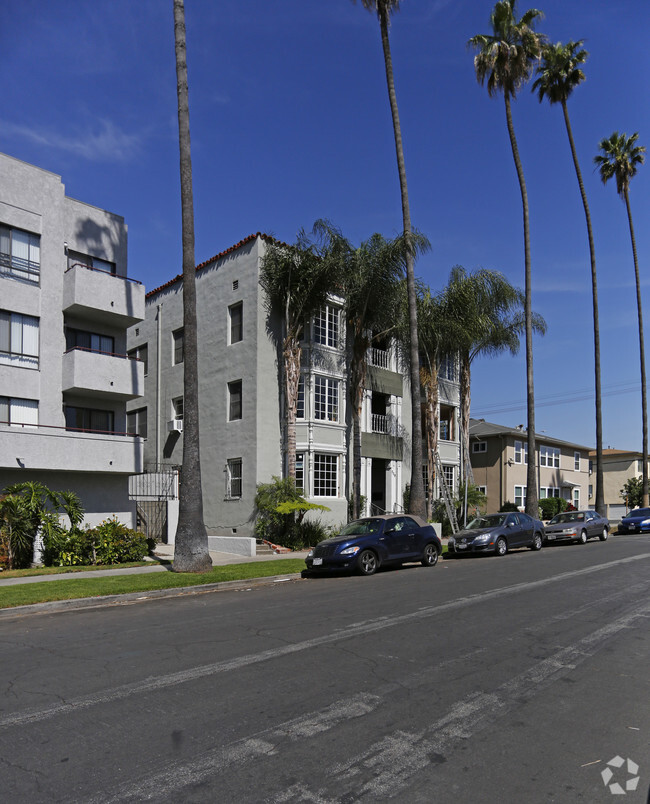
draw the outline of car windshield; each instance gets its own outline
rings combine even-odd
[[[640,508],[630,512],[628,515],[630,517],[650,517],[650,508]]]
[[[579,521],[583,521],[585,517],[584,513],[580,512],[564,512],[566,513],[561,513],[554,516],[548,524],[552,524],[569,523]]]
[[[382,519],[362,519],[348,523],[340,532],[341,536],[372,534],[378,533],[381,529]]]
[[[468,524],[467,529],[479,529],[495,527],[503,525],[505,521],[506,515],[502,514],[496,514],[492,515],[477,517]]]

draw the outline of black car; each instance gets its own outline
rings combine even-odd
[[[448,554],[456,556],[474,553],[494,553],[502,557],[510,548],[529,547],[534,550],[541,549],[544,539],[544,524],[524,513],[498,513],[475,517],[465,529],[449,539],[448,546]]]
[[[371,575],[382,565],[419,562],[428,567],[435,566],[442,550],[442,545],[433,527],[417,516],[400,514],[369,517],[354,521],[345,526],[337,536],[322,541],[311,550],[305,559],[308,572],[340,570],[358,571],[363,575]]]
[[[582,511],[569,511],[556,514],[545,526],[546,542],[568,540],[585,544],[589,538],[598,537],[602,542],[608,538],[609,530],[609,520],[600,516],[595,510],[584,510]]]

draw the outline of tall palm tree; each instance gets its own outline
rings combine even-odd
[[[346,261],[343,282],[350,362],[348,376],[348,389],[352,410],[353,432],[353,464],[352,515],[354,519],[360,517],[361,485],[361,421],[364,390],[367,384],[368,352],[373,345],[380,343],[396,332],[400,313],[404,267],[405,244],[403,236],[388,241],[379,234],[375,234],[352,251]],[[415,233],[412,238],[415,248],[422,250],[428,246],[426,239]]]
[[[639,334],[642,406],[642,438],[643,466],[642,470],[643,490],[643,507],[649,506],[648,479],[648,430],[645,358],[641,292],[636,244],[629,195],[630,180],[636,175],[638,167],[644,163],[646,147],[637,145],[638,132],[629,137],[624,133],[620,134],[615,131],[611,136],[600,141],[599,146],[601,153],[594,158],[604,185],[615,176],[618,195],[625,201],[628,218],[634,261]]]
[[[524,302],[526,345],[527,388],[528,453],[531,457],[528,464],[526,513],[536,518],[538,514],[538,493],[535,468],[535,421],[533,355],[533,330],[529,211],[526,185],[512,119],[511,101],[524,83],[528,81],[532,74],[534,62],[540,58],[544,37],[533,29],[535,22],[544,16],[541,11],[535,8],[526,11],[518,21],[516,14],[517,0],[498,0],[489,18],[493,33],[477,35],[469,40],[468,45],[478,51],[474,59],[475,73],[480,84],[486,83],[489,96],[502,92],[504,96],[507,126],[522,198],[525,254],[525,298]]]
[[[442,295],[442,316],[447,328],[447,335],[456,345],[459,354],[460,368],[461,415],[461,444],[462,466],[467,467],[469,460],[469,431],[471,392],[471,365],[478,356],[494,356],[507,350],[514,355],[519,351],[520,335],[525,329],[526,321],[522,311],[525,301],[524,295],[499,272],[483,269],[468,274],[462,266],[456,266],[451,271],[449,281]],[[531,326],[536,333],[544,334],[546,330],[545,321],[539,314],[531,313]]]
[[[183,0],[173,0],[177,84],[182,220],[184,358],[184,391],[182,479],[179,496],[179,516],[175,539],[173,570],[177,572],[206,572],[212,567],[203,513],[199,436],[196,288],[194,241],[194,222],[187,69],[185,16]]]
[[[412,232],[402,136],[394,80],[389,34],[390,15],[400,7],[400,0],[362,0],[363,6],[368,10],[376,13],[379,20],[384,57],[386,78],[393,125],[398,170],[400,185],[403,220],[410,337],[410,373],[412,434],[411,479],[409,502],[409,512],[425,516],[425,502],[422,469],[421,395],[420,390],[418,357],[419,353],[417,319],[417,298],[414,268],[415,250],[412,239]]]
[[[604,499],[602,441],[601,367],[596,260],[592,226],[590,212],[578,159],[567,106],[567,101],[573,91],[586,77],[580,66],[585,63],[589,53],[582,48],[583,39],[576,42],[570,41],[565,45],[558,43],[545,45],[542,52],[542,62],[537,69],[537,77],[533,84],[532,90],[537,91],[540,104],[545,97],[551,104],[560,103],[563,111],[564,119],[586,219],[591,267],[592,297],[594,336],[596,436],[596,485],[595,504],[597,512],[603,516],[606,512]]]
[[[303,230],[299,232],[296,244],[292,246],[280,243],[267,243],[260,270],[260,284],[265,292],[265,302],[269,318],[268,329],[272,337],[278,337],[278,346],[282,354],[281,367],[283,378],[288,477],[296,478],[296,420],[301,368],[303,334],[305,325],[325,304],[329,294],[337,288],[340,265],[351,248],[337,229],[325,220],[317,220],[310,235]],[[272,321],[275,316],[281,320],[282,332],[278,332]]]

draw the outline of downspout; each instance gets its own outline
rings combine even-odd
[[[156,418],[156,444],[155,448],[156,464],[156,471],[160,464],[160,446],[161,438],[160,407],[161,385],[161,373],[162,367],[161,344],[162,322],[162,303],[157,304],[157,333],[156,356],[156,398],[155,402]]]

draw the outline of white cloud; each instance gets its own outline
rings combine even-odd
[[[141,136],[121,131],[111,120],[100,119],[96,130],[83,132],[76,131],[69,135],[45,129],[4,122],[3,129],[6,136],[24,139],[36,144],[69,152],[91,161],[114,161],[125,162],[135,157],[141,147]]]

